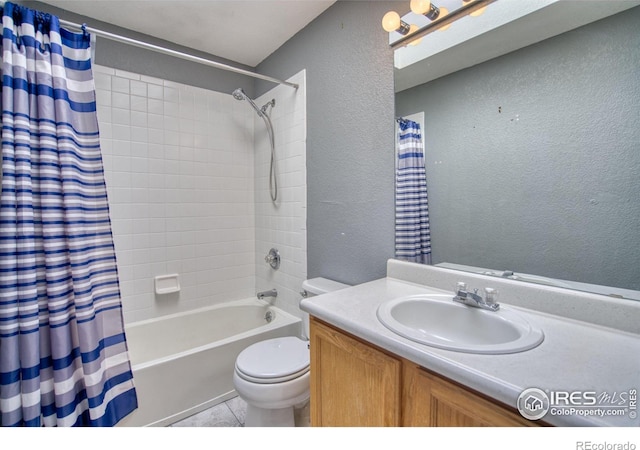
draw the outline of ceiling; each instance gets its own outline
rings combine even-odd
[[[42,0],[47,4],[79,14],[224,58],[252,67],[256,66],[335,2],[335,0],[168,0]]]

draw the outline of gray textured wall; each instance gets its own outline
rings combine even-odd
[[[382,16],[390,9],[398,9],[399,2],[339,1],[258,66],[258,72],[285,79],[303,69],[307,69],[307,128],[308,277],[321,276],[350,284],[366,282],[386,275],[386,260],[394,255],[394,130],[393,55],[388,46],[388,38],[380,24]],[[270,88],[259,81],[256,85],[258,94]]]
[[[388,39],[380,24],[382,16],[390,9],[398,9],[399,1],[344,1],[340,0],[263,62],[256,70],[261,73],[285,79],[307,68],[308,122],[307,159],[308,184],[308,275],[328,277],[345,283],[354,284],[385,276],[387,258],[394,256],[393,129],[394,105],[393,82],[393,55],[388,46]],[[96,63],[125,70],[223,92],[230,92],[237,87],[243,87],[249,95],[256,97],[272,88],[273,84],[192,63],[99,38],[96,48]],[[160,45],[238,66],[223,59],[204,54],[128,30],[81,16],[35,1],[18,1],[26,6],[55,14],[64,19]]]
[[[109,67],[159,78],[221,92],[230,93],[236,88],[242,87],[248,95],[252,95],[254,91],[254,83],[253,78],[218,69],[125,44],[98,37],[95,52],[95,63]],[[201,52],[130,30],[83,16],[36,1],[13,1],[15,3],[56,15],[61,19],[80,24],[85,23],[90,27],[117,34],[174,50],[190,54],[214,61],[252,71],[252,68],[212,55]]]
[[[485,63],[397,94],[397,113],[403,115],[425,110],[426,153],[434,263],[443,261],[516,271],[640,290],[640,27],[639,7]]]

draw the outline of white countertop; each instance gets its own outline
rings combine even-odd
[[[515,310],[530,322],[544,331],[544,341],[536,348],[520,353],[493,355],[474,354],[440,349],[420,344],[395,334],[379,322],[376,315],[377,308],[384,301],[408,295],[454,293],[449,291],[388,277],[319,296],[302,299],[300,307],[309,314],[402,357],[515,408],[519,394],[527,388],[537,388],[550,391],[592,391],[611,395],[635,389],[640,392],[640,335],[603,326],[510,305],[506,297],[500,298],[501,307]],[[586,417],[575,415],[553,415],[549,412],[542,420],[554,426],[640,426],[640,418],[631,419],[628,409],[624,416]],[[640,413],[640,403],[636,412]]]

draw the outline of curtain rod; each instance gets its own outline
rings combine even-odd
[[[76,28],[78,30],[85,30],[98,36],[115,41],[150,50],[197,63],[220,69],[256,78],[278,84],[282,84],[296,89],[300,86],[295,83],[288,82],[225,64],[217,62],[186,53],[170,49],[146,42],[134,39],[87,26],[60,19],[59,20],[60,24],[66,27]],[[5,1],[0,1],[0,7],[4,6]]]

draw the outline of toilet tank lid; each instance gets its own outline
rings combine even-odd
[[[305,280],[302,284],[302,288],[306,291],[313,294],[318,295],[350,287],[349,285],[338,282],[320,277]]]

